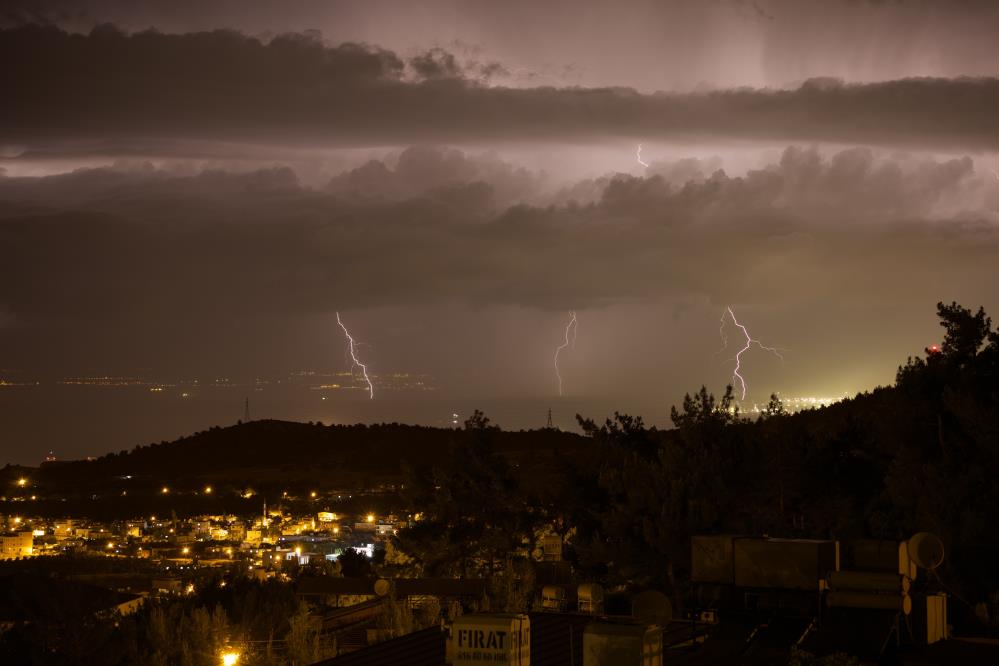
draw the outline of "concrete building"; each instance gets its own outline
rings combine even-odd
[[[34,548],[34,539],[32,530],[4,533],[0,535],[0,559],[12,559],[20,557],[28,557],[32,556]]]

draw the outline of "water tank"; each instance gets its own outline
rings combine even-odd
[[[700,535],[691,537],[691,580],[695,583],[732,584],[734,580],[734,542],[743,537],[735,535]]]
[[[563,539],[558,535],[545,535],[541,540],[542,559],[545,561],[563,561]]]
[[[553,585],[545,585],[542,590],[542,608],[547,611],[558,612],[564,611],[566,607],[566,591],[564,587]]]
[[[890,573],[859,571],[841,571],[839,572],[831,572],[829,580],[830,588],[834,591],[842,591],[849,590],[891,594],[908,593],[911,586],[911,580],[906,576],[894,573]]]
[[[863,539],[846,543],[843,569],[876,572],[895,572],[906,576],[911,579],[916,579],[916,565],[911,561],[908,551],[908,545],[906,541]]]
[[[663,666],[662,628],[658,626],[649,626],[643,622],[611,621],[598,620],[587,625],[583,635],[583,666]]]
[[[793,589],[818,592],[831,571],[837,571],[838,547],[836,541],[798,539],[748,538],[733,540],[734,580],[735,586],[750,588]]]
[[[826,597],[826,605],[831,608],[858,608],[892,610],[899,611],[908,616],[912,610],[912,598],[907,594],[896,594],[892,595],[849,591],[830,591]]]
[[[583,613],[599,614],[603,612],[604,604],[604,591],[603,587],[595,583],[583,583],[578,586],[577,590],[578,610]]]

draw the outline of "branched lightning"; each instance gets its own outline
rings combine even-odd
[[[646,168],[650,166],[649,164],[643,161],[641,156],[642,150],[642,144],[639,144],[637,149],[636,158],[639,164]]]
[[[570,319],[565,329],[565,335],[564,342],[556,348],[554,356],[554,368],[558,383],[559,396],[563,396],[563,383],[558,364],[560,352],[567,347],[571,345],[574,350],[578,326],[577,318],[575,311],[570,311]],[[572,338],[570,342],[570,330],[572,335]]]
[[[364,378],[369,388],[369,398],[373,400],[373,385],[368,375],[366,366],[357,358],[355,341],[341,320],[338,311],[336,314],[337,321],[344,332],[348,342],[348,351],[352,362],[351,373],[353,373],[355,367],[360,367]]]
[[[724,333],[725,315],[727,313],[734,325],[742,331],[745,337],[745,346],[737,352],[734,358],[736,364],[733,373],[733,379],[737,381],[741,388],[741,399],[744,400],[747,392],[747,386],[744,377],[740,374],[741,364],[741,355],[755,345],[761,349],[769,352],[773,354],[783,361],[784,360],[778,349],[764,345],[759,341],[751,337],[745,326],[740,323],[736,318],[730,306],[722,315],[720,331],[723,342],[723,350],[727,345],[727,338]]]

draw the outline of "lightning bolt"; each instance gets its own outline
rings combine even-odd
[[[745,337],[745,346],[737,352],[734,358],[736,363],[733,373],[733,379],[737,381],[741,388],[741,399],[744,400],[746,396],[747,386],[744,377],[740,374],[742,354],[750,349],[754,344],[763,350],[770,352],[776,356],[782,361],[784,360],[778,349],[764,345],[759,341],[751,337],[746,327],[739,322],[732,311],[731,307],[727,307],[722,316],[720,331],[723,341],[723,350],[727,345],[727,338],[724,333],[725,313],[730,317],[734,325],[742,331]]]
[[[642,149],[642,144],[639,144],[637,149],[636,158],[638,163],[644,167],[649,167],[650,165],[642,160],[642,155],[641,157]]]
[[[339,312],[336,312],[336,318],[338,323],[342,329],[348,341],[348,349],[352,362],[351,373],[353,373],[355,367],[360,367],[364,378],[369,388],[369,398],[373,400],[373,385],[368,375],[366,366],[357,358],[355,341],[341,320]]]
[[[574,350],[578,328],[578,324],[575,311],[570,311],[570,319],[565,329],[565,335],[564,342],[556,348],[554,356],[554,369],[558,382],[559,396],[563,396],[563,382],[558,363],[560,352],[571,345]],[[570,329],[572,333],[572,338],[570,342]]]

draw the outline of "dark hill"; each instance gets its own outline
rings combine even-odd
[[[170,442],[135,447],[132,451],[108,454],[95,460],[43,464],[35,478],[37,484],[62,491],[100,488],[123,477],[131,477],[143,485],[166,483],[175,485],[217,479],[231,483],[312,477],[321,472],[329,485],[361,478],[381,481],[400,478],[403,464],[416,467],[435,464],[445,456],[453,443],[462,436],[462,431],[400,424],[359,425],[329,425],[269,420],[261,420],[224,428],[216,427]],[[561,453],[567,454],[584,446],[586,439],[579,435],[552,430],[513,432],[495,431],[496,449],[524,467],[546,467]]]

